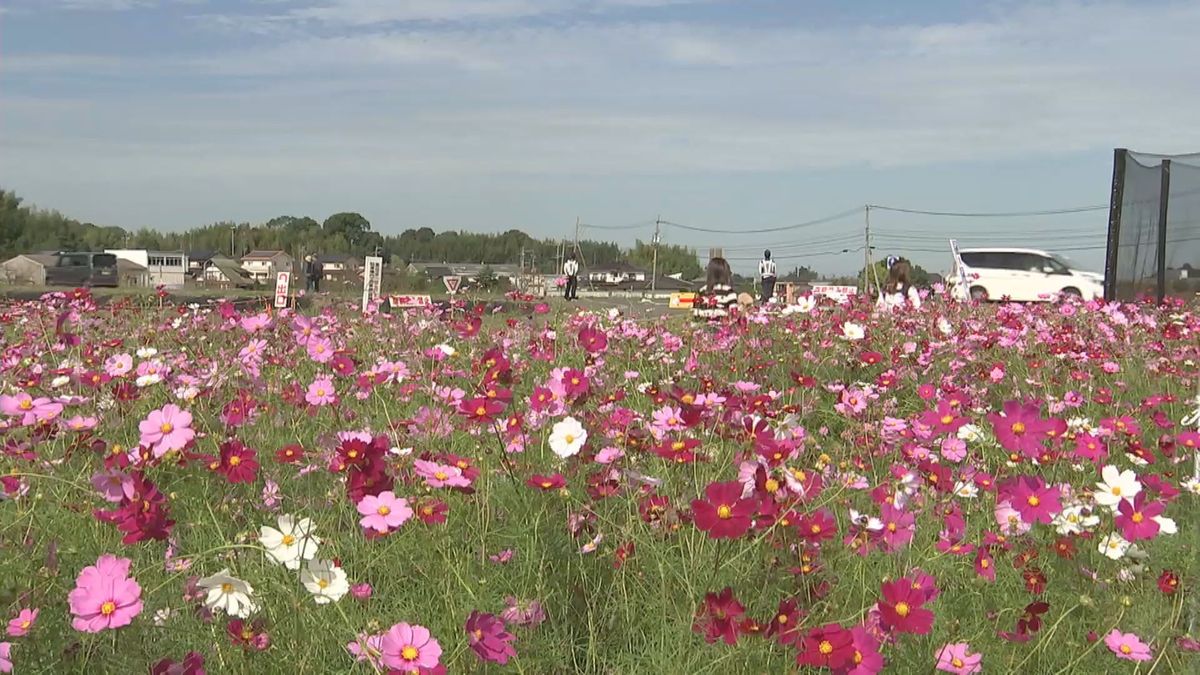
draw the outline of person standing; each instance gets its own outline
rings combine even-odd
[[[570,252],[563,268],[563,272],[566,277],[566,282],[564,298],[569,301],[577,299],[577,295],[579,264],[576,258],[576,253]]]
[[[305,274],[307,282],[307,290],[315,293],[320,292],[320,283],[322,272],[322,267],[313,255],[306,255],[305,262]]]
[[[762,297],[761,301],[765,304],[770,302],[772,298],[776,279],[777,270],[776,263],[771,258],[771,250],[764,250],[763,260],[759,264],[759,273],[762,286]]]

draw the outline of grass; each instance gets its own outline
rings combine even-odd
[[[477,337],[461,337],[462,321],[364,320],[342,310],[331,330],[364,369],[380,356],[404,360],[412,372],[411,385],[385,385],[360,402],[351,393],[352,380],[337,380],[343,403],[313,411],[284,402],[284,385],[306,384],[328,369],[296,351],[284,326],[266,332],[269,362],[256,382],[239,373],[236,353],[252,336],[222,327],[215,313],[171,329],[153,307],[82,330],[84,343],[53,355],[20,346],[33,341],[11,323],[4,338],[28,360],[5,371],[11,384],[35,362],[54,369],[63,359],[96,360],[148,344],[182,359],[177,371],[222,373],[189,407],[201,432],[196,451],[215,455],[217,442],[231,433],[257,451],[262,469],[255,484],[230,484],[200,463],[156,465],[146,473],[168,495],[178,556],[193,561],[188,573],[164,569],[165,541],[123,546],[115,527],[92,518],[92,509],[107,508],[88,483],[102,459],[74,434],[31,439],[27,430],[9,431],[9,444],[28,442],[37,459],[0,458],[0,467],[28,484],[28,495],[0,503],[0,608],[41,607],[33,635],[12,641],[17,673],[134,673],[161,658],[201,652],[211,673],[372,672],[354,664],[343,648],[359,632],[381,632],[400,620],[427,626],[441,643],[449,672],[600,673],[776,673],[794,670],[796,650],[748,635],[733,647],[706,644],[691,628],[703,595],[731,586],[751,617],[767,623],[782,598],[799,598],[808,625],[860,622],[879,597],[880,582],[920,568],[937,579],[936,621],[929,635],[906,635],[884,649],[890,672],[930,672],[941,644],[964,641],[983,655],[985,672],[1058,673],[1134,669],[1087,636],[1117,627],[1151,642],[1155,660],[1137,666],[1138,672],[1194,672],[1200,662],[1172,642],[1187,631],[1200,560],[1197,497],[1185,494],[1167,507],[1180,532],[1145,543],[1151,559],[1137,580],[1117,581],[1122,566],[1099,555],[1093,541],[1079,540],[1075,560],[1059,559],[1052,551],[1057,535],[1046,525],[1014,540],[1011,553],[996,552],[997,582],[991,585],[974,575],[973,558],[938,553],[937,495],[919,513],[914,544],[895,554],[856,555],[840,543],[848,528],[848,507],[877,514],[867,492],[830,484],[805,511],[828,506],[838,519],[839,536],[822,547],[819,573],[799,575],[795,536],[780,525],[730,541],[711,540],[689,522],[654,528],[639,517],[637,487],[624,479],[620,495],[598,499],[586,489],[602,466],[557,458],[545,443],[550,429],[530,429],[526,451],[504,462],[495,436],[456,418],[452,434],[420,429],[393,436],[396,446],[467,457],[482,470],[473,494],[425,488],[415,481],[396,485],[397,495],[440,497],[450,506],[446,525],[425,525],[415,518],[384,540],[366,541],[336,476],[321,468],[306,474],[273,459],[274,451],[293,442],[318,453],[337,431],[370,428],[378,432],[438,404],[426,388],[432,383],[472,390],[471,371],[485,349],[511,339],[506,351],[517,365],[513,411],[526,413],[528,394],[557,366],[584,366],[570,314],[487,317]],[[1012,347],[945,344],[934,348],[928,366],[901,357],[896,380],[860,417],[836,412],[836,394],[792,384],[793,370],[810,375],[819,383],[873,381],[887,368],[859,363],[860,347],[839,339],[831,314],[810,324],[781,320],[724,338],[672,318],[631,327],[627,338],[609,323],[610,349],[597,373],[597,394],[572,409],[591,431],[593,450],[623,440],[602,438],[602,396],[623,388],[626,406],[647,422],[659,405],[632,385],[672,381],[693,392],[706,376],[719,390],[745,379],[782,392],[782,401],[794,406],[811,439],[794,465],[807,471],[856,467],[873,487],[888,480],[890,466],[905,461],[878,433],[883,417],[913,418],[930,406],[914,394],[916,385],[945,377],[979,395],[970,421],[988,429],[983,414],[1018,396],[1057,397],[1076,387],[1090,399],[1076,414],[1093,420],[1133,413],[1151,446],[1158,432],[1138,404],[1150,395],[1172,394],[1180,400],[1163,408],[1173,422],[1184,416],[1196,368],[1172,377],[1151,371],[1147,346],[1162,337],[1132,328],[1104,348],[1122,372],[1106,375],[1092,363],[1074,366],[1049,354],[1050,344],[1031,329]],[[265,478],[280,484],[280,511],[312,518],[323,542],[319,558],[338,558],[352,581],[372,584],[373,597],[318,607],[290,571],[269,562],[254,545],[259,526],[274,525],[276,514],[261,506]],[[146,608],[130,627],[89,636],[71,630],[66,599],[78,572],[106,551],[131,558]],[[711,482],[736,478],[736,458],[752,449],[731,421],[689,430],[710,461],[679,465],[631,449],[624,466],[663,480],[657,491],[682,510]],[[233,647],[225,632],[225,616],[206,623],[182,597],[187,576],[212,574],[225,567],[253,585],[273,644],[265,654]],[[513,628],[519,657],[506,667],[481,664],[468,647],[462,624],[472,610],[500,613],[508,596],[541,601],[549,618],[539,626]],[[995,332],[997,307],[962,310],[940,306],[915,317],[879,319],[870,326],[869,348],[887,356],[910,340],[937,342],[936,314],[979,333]],[[92,400],[76,411],[102,417],[95,437],[109,444],[136,445],[138,420],[170,400],[170,387],[155,384],[135,400],[101,411]],[[1028,548],[1047,578],[1045,627],[1027,645],[998,638],[1033,597],[1012,560]],[[1047,467],[1008,467],[1006,453],[992,444],[972,444],[970,461],[998,475],[1029,472],[1084,488],[1096,480],[1093,469],[1062,461]],[[229,430],[219,416],[240,387],[267,408],[252,425]],[[969,543],[996,529],[989,495],[964,506]],[[566,527],[570,515],[594,512],[593,532],[604,535],[597,552],[579,552],[592,535],[572,536]],[[568,489],[542,493],[523,484],[530,473],[564,473]],[[1106,319],[1092,312],[1071,322],[1046,311],[1037,318],[1084,334]],[[1153,581],[1163,568],[1180,573],[1185,591],[1167,597]],[[557,330],[556,357],[537,361],[529,345]],[[444,366],[426,359],[425,350],[442,342],[459,350]],[[1168,355],[1195,359],[1194,343],[1168,339]],[[1184,467],[1157,464],[1138,473],[1161,473],[1178,486]],[[999,363],[1007,370],[1003,382],[991,384],[973,373]],[[636,552],[619,570],[613,566],[615,548],[632,541]],[[1119,391],[1115,403],[1094,402],[1101,386]],[[662,348],[667,334],[683,338],[679,352]],[[516,552],[507,565],[488,559],[506,548]],[[99,348],[103,339],[123,337],[121,347]],[[1071,383],[1072,370],[1087,371],[1087,383]],[[91,397],[96,393],[72,382],[65,388]],[[152,618],[163,609],[171,613],[161,627]],[[690,372],[681,369],[691,352],[697,360]],[[1114,446],[1114,464],[1130,464]],[[29,316],[50,311],[26,305]],[[621,374],[639,371],[627,385]]]

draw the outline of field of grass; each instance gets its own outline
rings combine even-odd
[[[359,315],[351,301],[308,317],[241,306],[98,309],[89,297],[1,305],[4,453],[0,463],[0,620],[14,619],[0,645],[0,673],[193,673],[199,657],[208,673],[345,672],[683,673],[884,672],[969,672],[978,653],[985,673],[1197,672],[1197,583],[1200,578],[1200,487],[1190,480],[1200,435],[1190,415],[1200,388],[1200,315],[1192,309],[1086,305],[970,306],[930,299],[921,309],[882,315],[866,305],[821,304],[701,326],[680,315],[648,319],[555,304],[529,313]],[[105,554],[130,561],[126,575],[112,566]],[[1106,478],[1127,471],[1114,498]],[[311,530],[292,529],[285,518],[311,520]]]

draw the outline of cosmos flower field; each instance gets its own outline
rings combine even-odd
[[[901,312],[823,300],[708,324],[525,302],[403,314],[361,313],[349,305],[297,312],[230,303],[202,306],[106,304],[81,291],[1,307],[0,615],[0,673],[753,673],[816,672],[1182,673],[1199,671],[1200,487],[1192,477],[1200,439],[1194,412],[1200,387],[1200,315],[1194,307],[1102,304],[962,305],[935,296]]]

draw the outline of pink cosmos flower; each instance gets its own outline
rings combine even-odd
[[[13,417],[21,417],[21,426],[31,426],[39,422],[54,420],[63,411],[63,405],[44,397],[34,398],[26,393],[22,392],[14,396],[6,395],[0,395],[0,413]]]
[[[981,672],[982,654],[968,654],[969,644],[965,643],[945,644],[937,654],[936,670],[952,673],[956,675],[966,675]]]
[[[404,524],[414,514],[406,499],[398,498],[390,491],[385,491],[375,495],[366,495],[357,503],[357,510],[363,516],[360,520],[360,525],[364,528],[384,533],[397,528]]]
[[[322,337],[310,338],[307,342],[306,349],[309,356],[312,360],[318,363],[325,363],[333,358],[335,351],[332,343],[328,338]]]
[[[120,377],[130,372],[133,368],[133,359],[131,355],[127,354],[119,354],[110,357],[106,360],[104,365],[106,373],[112,377]]]
[[[624,451],[619,448],[609,446],[602,449],[596,454],[595,461],[602,464],[610,464],[624,456]]]
[[[455,466],[445,465],[425,460],[416,460],[414,464],[417,474],[423,478],[428,486],[435,488],[448,487],[467,487],[471,486],[471,480],[464,476],[462,470]]]
[[[107,502],[118,503],[127,498],[132,499],[135,491],[133,479],[119,469],[99,471],[91,477],[91,483]]]
[[[439,662],[442,650],[438,642],[432,638],[430,631],[423,626],[399,623],[392,626],[383,636],[380,646],[383,664],[388,667],[406,672],[410,672],[419,668],[434,668]]]
[[[361,583],[351,586],[350,591],[352,596],[359,600],[367,600],[372,596],[373,592],[372,586],[368,583]]]
[[[182,450],[195,436],[195,432],[190,428],[193,418],[191,414],[174,404],[167,404],[162,409],[153,411],[139,425],[141,445],[151,448],[155,457],[161,457],[171,451]]]
[[[331,404],[336,401],[336,390],[331,379],[327,377],[319,377],[312,382],[309,386],[305,398],[306,402],[314,406],[321,406]]]
[[[11,643],[7,642],[0,642],[0,673],[11,673],[13,670],[13,663],[11,659]]]
[[[502,665],[506,664],[510,658],[515,657],[517,653],[510,643],[516,638],[505,630],[505,623],[493,615],[472,611],[466,622],[465,629],[468,635],[470,648],[484,661],[496,663]]]
[[[78,631],[96,633],[106,629],[114,629],[129,625],[142,610],[141,586],[128,576],[132,560],[105,554],[98,558],[95,565],[86,567],[80,572],[76,580],[76,586],[68,595],[69,608],[73,616],[72,626]]]
[[[1105,643],[1111,651],[1117,658],[1134,661],[1145,661],[1150,660],[1152,656],[1150,647],[1136,635],[1132,633],[1122,633],[1115,629],[1105,636]]]
[[[17,617],[8,622],[7,633],[10,637],[21,637],[27,635],[35,622],[39,613],[38,609],[33,609],[25,608],[20,611]]]
[[[77,415],[67,420],[63,421],[63,425],[69,430],[79,432],[93,430],[98,426],[98,419],[93,416],[86,417]]]

